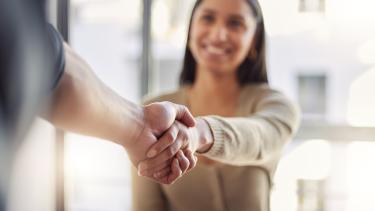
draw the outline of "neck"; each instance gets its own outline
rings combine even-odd
[[[199,96],[203,98],[210,99],[205,97],[211,96],[215,96],[215,99],[220,100],[230,100],[237,97],[240,92],[240,86],[237,81],[237,77],[235,71],[231,71],[235,74],[216,74],[211,71],[197,68],[196,79],[192,87],[191,91],[195,96]]]

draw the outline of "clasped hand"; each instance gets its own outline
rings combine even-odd
[[[184,174],[196,166],[197,158],[193,153],[205,148],[207,144],[202,137],[196,121],[186,107],[168,102],[154,103],[144,107],[144,127],[131,146],[126,147],[131,160],[138,170],[138,175],[147,177],[157,182],[164,184],[172,184]],[[201,119],[198,119],[198,124],[202,124]]]

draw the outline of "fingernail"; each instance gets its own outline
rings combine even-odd
[[[140,175],[146,170],[147,166],[144,164],[142,163],[138,165],[138,174],[140,174]]]
[[[179,159],[174,159],[174,163],[173,164],[177,167],[179,167]]]
[[[140,169],[138,168],[137,172],[138,176],[142,176]]]
[[[149,151],[147,155],[148,158],[151,158],[154,157],[157,153],[158,152],[154,149],[153,149]]]

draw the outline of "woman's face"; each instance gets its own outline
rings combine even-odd
[[[203,0],[196,10],[193,16],[190,34],[189,47],[197,63],[198,67],[220,74],[234,74],[239,66],[249,54],[256,28],[256,20],[250,7],[245,0]]]

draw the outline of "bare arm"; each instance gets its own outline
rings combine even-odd
[[[138,106],[133,103],[122,98],[110,89],[96,77],[96,75],[91,71],[91,67],[74,52],[69,46],[65,45],[66,64],[64,74],[53,96],[51,109],[46,118],[57,127],[82,134],[98,137],[105,139],[110,140],[125,146],[139,135],[144,126],[144,120],[143,107]]]
[[[66,60],[65,71],[52,99],[50,111],[44,117],[59,128],[77,133],[106,139],[121,145],[126,149],[133,164],[137,166],[140,161],[146,159],[146,153],[150,146],[156,142],[158,137],[162,135],[177,119],[189,127],[196,125],[194,119],[185,106],[179,105],[167,102],[156,103],[145,106],[139,106],[123,98],[109,88],[101,81],[96,76],[89,65],[74,52],[69,46],[64,45]],[[177,168],[172,168],[171,175],[173,179],[178,178],[181,174]],[[184,164],[189,167],[189,162]]]

